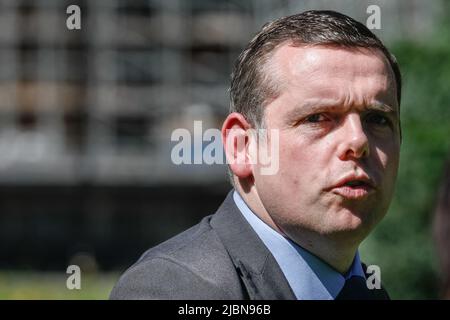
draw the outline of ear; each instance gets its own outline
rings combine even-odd
[[[233,112],[227,116],[223,124],[221,132],[222,136],[222,140],[225,152],[226,158],[232,172],[239,178],[246,178],[252,175],[252,169],[249,151],[249,145],[251,137],[248,134],[247,130],[251,128],[251,126],[241,113]]]

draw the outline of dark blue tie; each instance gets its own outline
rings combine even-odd
[[[387,293],[382,289],[369,289],[367,286],[366,279],[362,277],[358,276],[354,276],[344,282],[346,283],[336,298],[336,300],[389,300]]]

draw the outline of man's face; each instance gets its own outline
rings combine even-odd
[[[254,166],[253,174],[257,193],[265,208],[279,228],[294,240],[303,232],[311,232],[332,238],[356,241],[362,241],[370,231],[385,215],[392,196],[398,167],[400,143],[399,114],[394,77],[386,59],[381,52],[366,49],[351,50],[321,46],[309,47],[295,47],[285,44],[278,48],[270,60],[268,70],[274,70],[271,74],[280,86],[279,95],[269,102],[264,111],[266,129],[279,129],[279,171],[273,175],[261,175],[258,165]]]

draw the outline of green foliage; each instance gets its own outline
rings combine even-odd
[[[394,299],[417,299],[438,298],[438,281],[437,258],[432,237],[432,222],[436,198],[443,171],[443,164],[450,151],[450,40],[448,28],[443,28],[441,33],[435,39],[431,39],[426,45],[413,43],[398,43],[391,48],[399,61],[404,80],[401,114],[403,134],[400,168],[395,196],[387,217],[361,247],[362,256],[367,263],[380,265],[382,273],[382,280]]]

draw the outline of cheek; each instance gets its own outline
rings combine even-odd
[[[392,174],[397,172],[398,165],[399,161],[399,146],[398,146],[394,144],[390,144],[384,148],[376,148],[376,156],[378,160],[379,158],[379,163],[382,168],[385,172],[386,173],[392,175]]]
[[[377,148],[375,149],[376,155],[375,159],[377,159],[378,165],[379,166],[381,170],[385,171],[387,170],[389,166],[390,160],[389,154],[385,152],[386,151],[379,148]]]
[[[380,168],[379,172],[382,174],[383,195],[387,198],[391,198],[394,188],[397,175],[398,168],[399,162],[399,150],[394,147],[392,148],[378,149],[376,150]]]
[[[280,173],[283,177],[281,178],[286,181],[291,181],[294,187],[299,187],[304,186],[309,188],[314,182],[316,185],[320,178],[327,170],[327,166],[322,164],[330,163],[330,159],[326,158],[326,146],[322,147],[312,144],[299,142],[292,139],[286,139],[284,144],[280,144]]]

